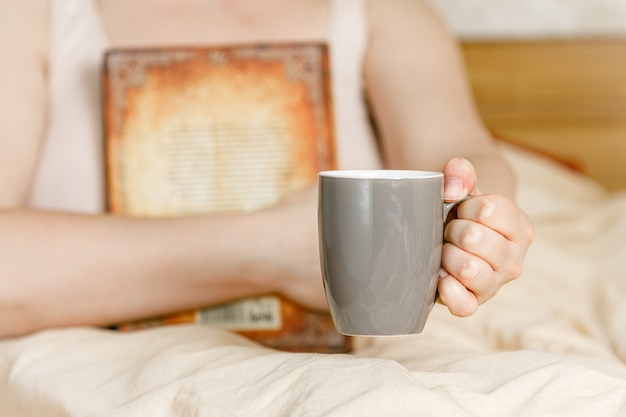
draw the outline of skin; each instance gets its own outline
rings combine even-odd
[[[48,12],[46,0],[22,0],[18,2],[0,2],[0,53],[6,58],[0,68],[0,274],[0,336],[15,336],[50,327],[77,325],[103,325],[210,304],[255,294],[279,292],[311,308],[327,309],[321,283],[317,245],[316,192],[312,187],[292,196],[274,208],[250,214],[169,219],[139,219],[40,211],[27,207],[27,198],[46,124],[48,37]],[[526,252],[533,239],[533,225],[512,200],[515,180],[476,113],[456,46],[445,28],[423,0],[366,1],[370,25],[370,44],[364,68],[367,93],[380,134],[385,167],[445,171],[445,198],[452,201],[470,192],[476,196],[459,206],[459,218],[446,227],[441,279],[439,285],[441,300],[454,315],[466,316],[498,292],[501,286],[520,275]],[[324,0],[134,0],[107,0],[99,4],[106,30],[114,46],[199,43],[318,38],[325,31],[328,9]]]

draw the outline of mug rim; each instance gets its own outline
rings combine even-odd
[[[317,176],[321,177],[342,179],[367,180],[399,180],[422,179],[438,178],[443,177],[443,173],[434,171],[410,170],[384,169],[336,169],[334,170],[328,170],[319,172]]]

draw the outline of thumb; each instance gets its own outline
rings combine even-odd
[[[460,199],[471,193],[476,193],[476,172],[472,164],[464,158],[457,157],[448,161],[444,167],[443,171],[444,175],[444,201],[455,201]]]

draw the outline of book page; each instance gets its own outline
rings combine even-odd
[[[110,202],[113,211],[133,215],[150,216],[252,211],[274,204],[285,195],[315,182],[318,171],[332,167],[333,153],[329,98],[324,87],[326,83],[320,48],[298,49],[250,48],[246,49],[196,50],[183,52],[151,51],[114,57],[110,66],[117,76],[110,77],[111,100],[108,162],[111,193]]]

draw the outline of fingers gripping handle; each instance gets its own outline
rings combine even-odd
[[[443,212],[444,224],[448,223],[452,219],[456,218],[456,214],[459,204],[467,200],[473,196],[469,194],[464,197],[456,201],[447,203],[443,203]]]

